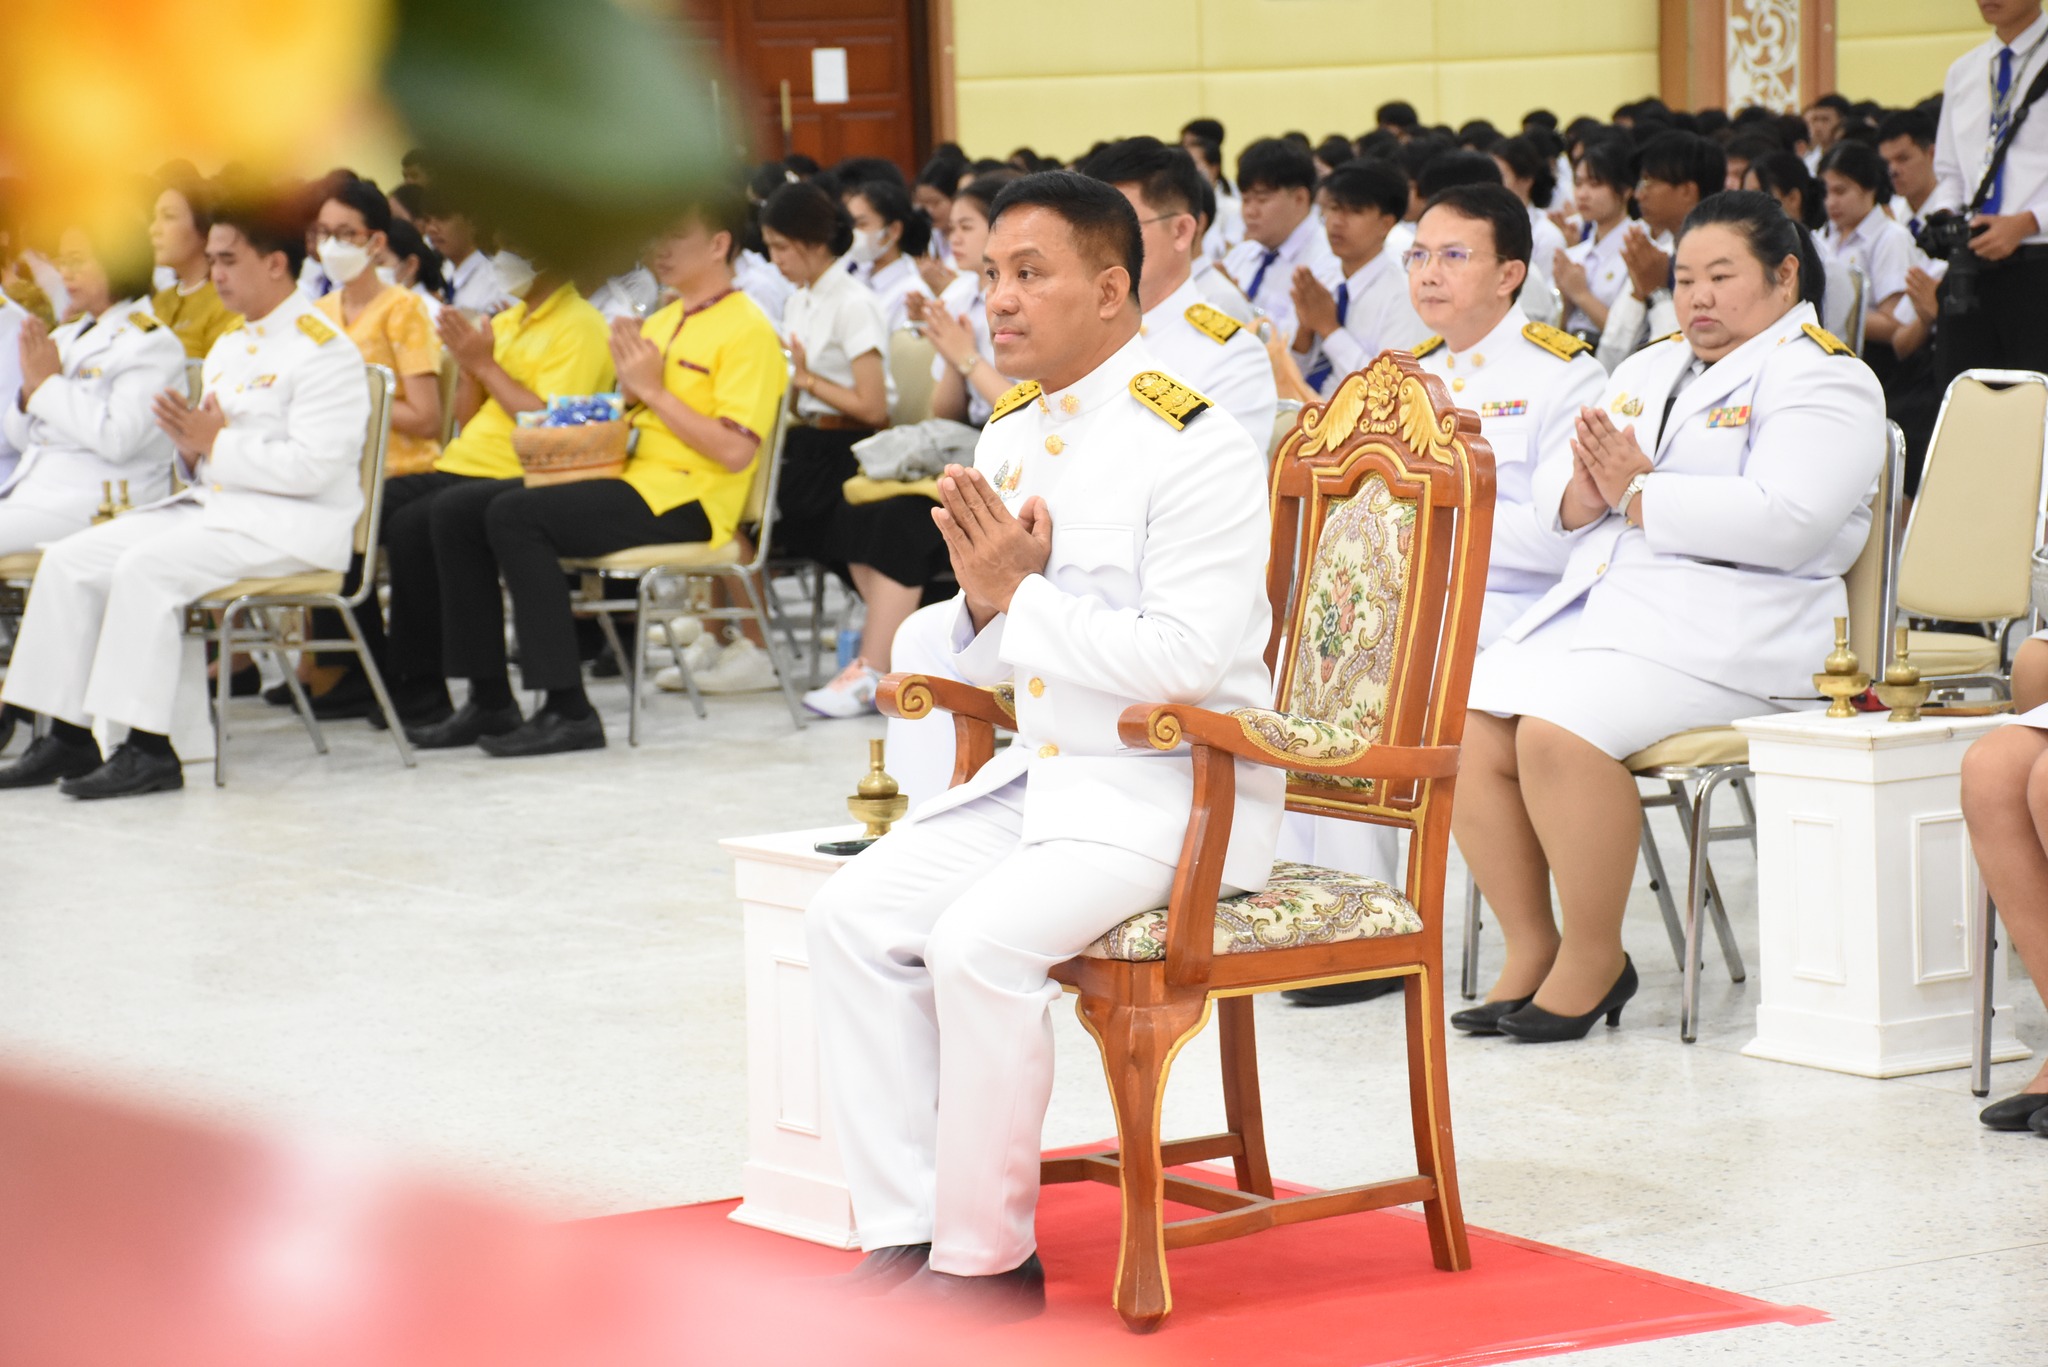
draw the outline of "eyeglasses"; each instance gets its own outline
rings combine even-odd
[[[1163,222],[1182,217],[1194,217],[1190,212],[1183,211],[1158,215],[1148,218],[1142,218],[1137,221],[1141,226],[1149,224]]]
[[[1477,256],[1491,256],[1497,259],[1507,259],[1494,252],[1481,252],[1458,246],[1450,246],[1433,252],[1429,249],[1411,248],[1403,252],[1399,259],[1404,268],[1411,273],[1425,266],[1433,257],[1441,261],[1447,269],[1456,270],[1461,268]]]

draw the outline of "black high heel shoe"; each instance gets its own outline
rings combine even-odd
[[[1499,1019],[1530,1005],[1532,996],[1484,1003],[1455,1012],[1449,1018],[1450,1025],[1462,1031],[1476,1035],[1499,1035]]]
[[[1622,1008],[1639,990],[1639,979],[1631,960],[1625,955],[1624,969],[1615,984],[1598,1005],[1586,1014],[1574,1017],[1560,1016],[1535,1006],[1532,1000],[1519,1010],[1499,1018],[1499,1033],[1530,1042],[1557,1042],[1582,1039],[1588,1034],[1596,1020],[1604,1015],[1610,1027],[1618,1026]]]

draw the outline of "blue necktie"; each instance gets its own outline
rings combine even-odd
[[[1333,370],[1333,364],[1326,354],[1315,370],[1305,377],[1305,382],[1310,388],[1319,392]],[[1349,299],[1347,280],[1339,284],[1335,297],[1336,319],[1341,328],[1347,320]]]
[[[1279,254],[1279,248],[1265,250],[1260,264],[1252,279],[1247,295],[1249,299],[1256,300],[1267,271],[1276,260]]]
[[[2011,90],[2013,53],[2009,46],[1999,52],[1996,91],[1997,95],[1989,132],[1994,145],[2005,130],[2011,118],[2008,99]],[[2002,162],[1981,208],[1983,214],[1994,215],[2002,211],[2002,202],[2004,166]]]

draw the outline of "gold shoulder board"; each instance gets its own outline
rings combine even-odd
[[[1040,395],[1041,389],[1037,381],[1025,381],[1017,384],[999,398],[994,405],[988,422],[993,422],[1027,405]]]
[[[316,345],[323,345],[334,338],[336,334],[334,330],[318,318],[310,314],[302,314],[297,322],[298,329],[314,341]]]
[[[1562,360],[1568,361],[1578,354],[1591,351],[1591,347],[1580,338],[1544,323],[1530,322],[1523,330],[1523,336],[1533,344]]]
[[[1673,341],[1677,341],[1683,339],[1684,335],[1682,329],[1658,338],[1652,340],[1652,344]]]
[[[1419,359],[1431,353],[1444,345],[1444,339],[1438,335],[1432,335],[1412,348],[1411,355]]]
[[[1132,395],[1166,421],[1177,431],[1183,429],[1189,419],[1211,406],[1207,399],[1178,381],[1158,371],[1145,371],[1130,380],[1129,388]]]
[[[1826,330],[1812,323],[1803,324],[1802,331],[1828,354],[1832,356],[1855,356],[1855,350]]]
[[[148,313],[138,311],[131,314],[129,320],[133,326],[146,333],[155,330],[161,326],[160,322]]]
[[[1186,308],[1185,317],[1196,329],[1219,344],[1227,343],[1241,328],[1241,323],[1207,303],[1196,303]]]

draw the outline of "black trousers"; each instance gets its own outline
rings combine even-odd
[[[1941,293],[1944,303],[1936,328],[1937,363],[1943,388],[1966,368],[1992,368],[2048,371],[2048,301],[2048,245],[2025,247],[2003,263],[1986,263],[1977,278],[1977,307],[1969,313],[1953,314],[1947,306],[1953,273],[1942,282]]]
[[[405,686],[431,683],[437,691],[440,677],[440,604],[432,550],[429,510],[431,500],[450,488],[481,482],[472,477],[429,471],[386,481],[380,537],[390,575],[390,623],[388,635],[385,616],[373,594],[355,608],[355,617],[366,645],[392,689],[403,696],[417,690]],[[345,632],[338,616],[322,608],[313,614],[312,631],[321,638],[339,637]],[[347,577],[347,591],[353,591],[365,569],[365,556],[353,556]]]
[[[636,489],[621,479],[585,481],[528,489],[519,481],[480,481],[437,495],[431,511],[434,556],[438,568],[445,676],[476,681],[508,678],[499,592],[500,578],[511,595],[524,685],[537,691],[580,687],[582,675],[568,581],[558,562],[563,558],[594,557],[641,545],[708,541],[712,530],[700,503],[690,502],[656,516]]]

